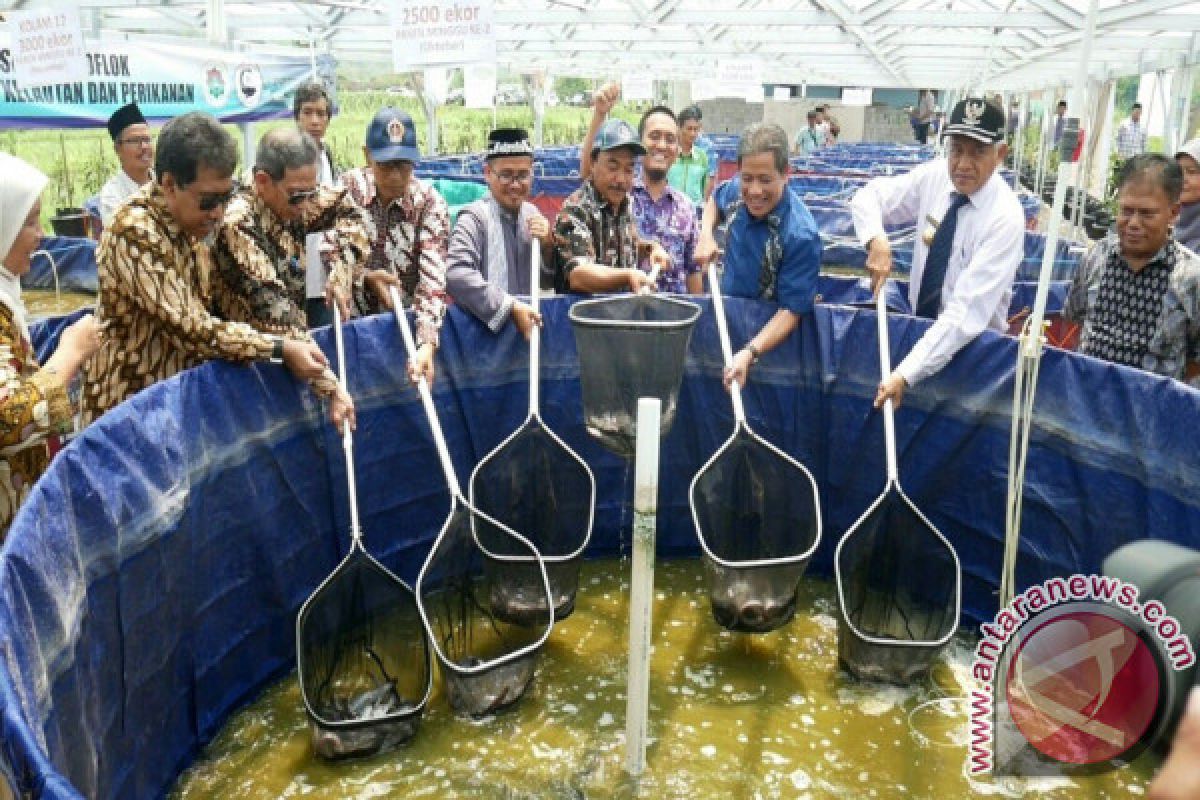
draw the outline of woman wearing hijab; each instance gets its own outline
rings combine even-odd
[[[1184,174],[1183,190],[1180,197],[1181,209],[1174,233],[1174,239],[1195,253],[1200,254],[1200,138],[1188,142],[1174,155]]]
[[[74,413],[65,389],[88,356],[99,346],[99,329],[91,314],[82,318],[63,331],[57,351],[39,368],[29,337],[25,309],[20,293],[20,276],[29,271],[31,255],[37,249],[43,234],[40,224],[41,194],[47,182],[46,176],[22,160],[0,152],[0,539],[6,534],[18,508],[49,462],[47,439],[70,430]]]

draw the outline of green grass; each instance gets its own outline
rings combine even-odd
[[[43,198],[43,221],[49,232],[49,221],[57,207],[80,206],[97,192],[119,166],[106,129],[47,130],[41,129],[0,132],[3,149],[35,165],[49,176],[50,184]],[[364,164],[362,148],[368,122],[378,109],[386,105],[394,105],[408,111],[414,118],[422,151],[427,153],[427,122],[423,107],[415,100],[401,98],[379,91],[339,92],[340,112],[331,122],[326,138],[336,163],[343,168]],[[491,111],[450,106],[438,108],[439,153],[464,153],[481,151],[494,122]],[[578,144],[586,132],[591,113],[589,108],[558,107],[547,109],[543,119],[543,141],[545,145]],[[499,107],[496,116],[497,126],[533,128],[533,112],[528,106]],[[255,137],[275,128],[292,124],[291,120],[277,120],[254,124]],[[619,106],[616,115],[636,123],[637,111],[627,106]],[[229,127],[241,147],[241,137],[234,126]]]

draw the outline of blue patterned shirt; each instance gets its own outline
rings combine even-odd
[[[688,197],[675,188],[668,186],[657,202],[652,198],[640,177],[635,183],[631,193],[632,212],[640,235],[643,240],[657,241],[671,257],[671,267],[659,274],[658,289],[666,292],[682,294],[687,293],[687,277],[701,270],[693,259],[698,233],[698,224],[694,206]],[[643,270],[649,270],[648,263],[641,263]]]

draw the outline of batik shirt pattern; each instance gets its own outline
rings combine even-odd
[[[209,311],[224,298],[214,298],[213,263],[210,247],[191,238],[177,225],[168,210],[159,185],[145,187],[118,210],[97,251],[99,292],[96,316],[103,332],[102,345],[84,366],[83,421],[89,422],[135,393],[181,371],[217,358],[242,362],[270,359],[274,341],[248,324],[221,319]]]
[[[330,282],[349,298],[353,273],[365,259],[369,246],[364,212],[346,196],[345,190],[320,188],[309,216],[294,223],[285,223],[251,190],[242,191],[228,207],[214,247],[215,267],[214,311],[222,318],[248,324],[261,331],[307,341],[306,293],[307,235],[332,229],[336,237],[323,244]],[[313,388],[324,397],[336,390],[337,380],[331,371],[313,383]]]
[[[638,180],[631,194],[632,211],[641,240],[659,243],[671,258],[671,265],[660,272],[657,288],[661,291],[683,294],[688,292],[687,276],[700,272],[700,267],[692,260],[699,232],[695,208],[687,196],[669,185],[656,203],[642,182]],[[647,259],[640,264],[642,270],[649,271],[650,267]]]
[[[73,413],[63,382],[54,371],[39,368],[31,345],[21,334],[8,307],[0,305],[0,540],[7,531],[19,507],[27,497],[32,486],[48,465],[47,437],[70,432]]]
[[[1144,267],[1135,274],[1121,255],[1119,239],[1112,235],[1094,247],[1077,274],[1068,297],[1063,315],[1082,324],[1079,351],[1094,357],[1183,380],[1188,362],[1200,356],[1200,260],[1184,251],[1172,240]]]
[[[640,252],[649,255],[649,247],[640,245],[629,198],[624,198],[617,209],[601,197],[589,180],[566,199],[557,217],[555,227],[555,245],[560,274],[557,284],[559,289],[569,287],[569,273],[580,265],[591,263],[617,268],[633,268],[638,266]]]
[[[371,250],[365,264],[365,270],[383,269],[400,278],[406,298],[410,298],[415,311],[417,344],[436,344],[447,303],[446,283],[447,255],[449,233],[449,214],[446,202],[431,185],[412,177],[406,195],[393,201],[385,208],[378,198],[373,171],[368,166],[347,171],[340,177],[351,198],[367,212],[367,232]],[[361,270],[354,278],[354,306],[359,315],[379,313],[385,307],[364,284]]]

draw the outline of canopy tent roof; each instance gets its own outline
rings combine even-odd
[[[709,0],[495,0],[499,64],[522,72],[542,68],[553,74],[608,76],[647,71],[659,79],[693,79],[712,74],[720,57],[759,57],[766,83],[1022,90],[1075,83],[1084,33],[1088,0],[741,0],[717,7]],[[343,63],[391,64],[388,0],[320,0],[313,2],[214,0],[79,0],[84,26],[94,36],[208,39],[252,52],[329,53]],[[1101,79],[1193,64],[1200,53],[1200,3],[1171,0],[1100,0],[1089,67],[1092,78]]]

